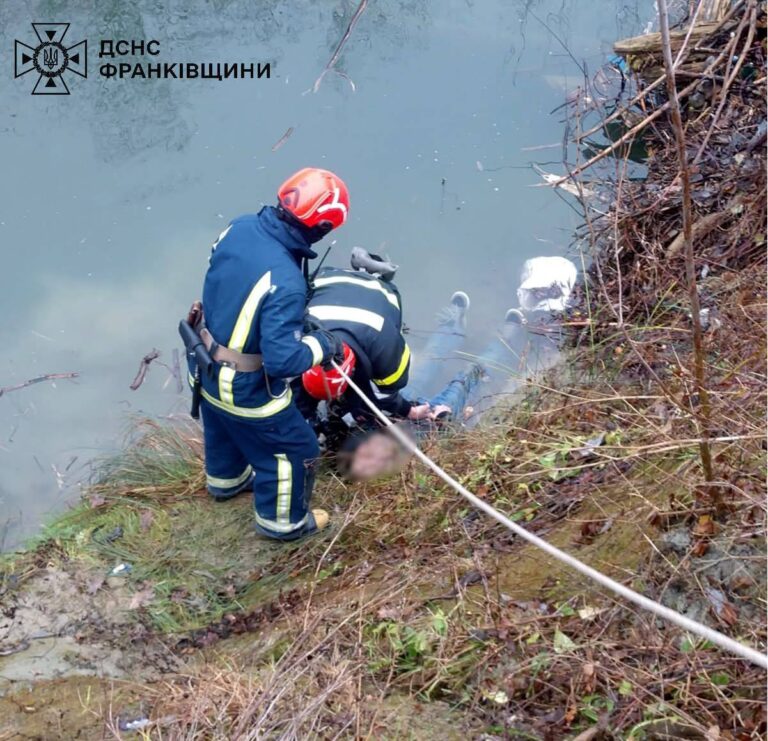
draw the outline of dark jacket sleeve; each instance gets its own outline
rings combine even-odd
[[[383,410],[399,417],[407,417],[413,404],[399,393],[408,383],[410,364],[410,351],[407,344],[401,334],[394,325],[387,325],[380,335],[370,356],[373,376],[372,380],[376,393],[376,404]]]
[[[375,402],[381,410],[398,417],[406,418],[408,415],[413,405],[413,403],[405,398],[398,391],[396,393],[384,396],[377,396]]]
[[[399,331],[392,325],[385,325],[369,355],[371,363],[372,375],[372,380],[378,391],[383,394],[391,394],[406,387],[408,382],[410,363],[410,349]]]
[[[306,301],[306,294],[302,291],[289,290],[277,287],[274,292],[266,297],[259,313],[261,341],[261,351],[266,372],[271,376],[279,378],[297,377],[310,368],[326,361],[332,353],[326,338],[315,332],[303,334],[303,324]]]

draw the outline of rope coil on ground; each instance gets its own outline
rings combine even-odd
[[[341,367],[333,359],[331,363],[370,410],[387,426],[402,445],[418,458],[440,478],[454,489],[473,505],[520,537],[539,548],[563,563],[631,602],[680,627],[707,640],[724,650],[768,670],[768,656],[731,638],[720,632],[691,619],[629,588],[605,575],[521,527],[496,509],[473,494],[421,451],[416,444],[375,405]]]

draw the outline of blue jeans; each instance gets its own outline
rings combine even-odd
[[[464,343],[465,333],[452,322],[442,325],[429,336],[419,364],[411,374],[409,383],[403,394],[407,398],[428,403],[432,406],[443,405],[450,407],[452,419],[462,419],[464,409],[479,397],[483,385],[499,373],[499,366],[508,365],[511,355],[506,342],[512,340],[512,334],[525,331],[513,325],[506,325],[503,334],[504,340],[497,337],[490,341],[476,362],[472,363],[469,368],[458,373],[442,390],[434,395],[434,380],[439,374],[441,361],[455,355]]]

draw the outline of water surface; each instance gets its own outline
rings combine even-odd
[[[560,149],[525,150],[559,142],[564,130],[558,115],[549,115],[582,74],[542,21],[555,31],[574,56],[594,70],[602,64],[613,40],[641,28],[650,10],[608,0],[585,3],[572,0],[371,0],[338,65],[354,84],[329,74],[316,94],[309,91],[345,29],[357,2],[276,2],[156,0],[82,2],[5,0],[0,6],[0,172],[0,309],[0,388],[46,373],[78,371],[79,380],[32,386],[0,397],[0,547],[11,547],[75,497],[92,459],[115,449],[131,414],[183,413],[188,401],[162,366],[155,366],[138,392],[128,390],[142,355],[157,347],[167,363],[177,342],[175,324],[200,291],[210,245],[229,219],[273,201],[275,188],[289,172],[306,165],[328,166],[346,179],[352,194],[351,221],[338,233],[329,264],[344,264],[353,244],[382,252],[401,265],[398,277],[416,354],[435,313],[455,289],[465,289],[473,299],[471,348],[480,349],[514,299],[521,262],[536,254],[564,254],[578,216],[548,189],[538,187],[531,160],[557,172]],[[162,61],[272,62],[270,80],[105,80],[98,77],[99,38],[159,39]],[[13,38],[32,43],[31,21],[71,22],[68,41],[90,40],[89,79],[67,76],[71,96],[31,96],[32,77],[12,79]],[[271,148],[291,126],[294,133],[274,152]]]

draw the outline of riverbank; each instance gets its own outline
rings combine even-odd
[[[199,429],[181,420],[163,424],[139,420],[122,456],[104,462],[80,505],[51,525],[37,544],[2,560],[0,643],[0,738],[129,738],[139,730],[151,738],[674,738],[759,739],[766,733],[764,672],[614,600],[475,512],[415,463],[391,480],[352,487],[327,473],[318,480],[317,503],[333,512],[335,528],[294,546],[267,543],[255,537],[248,497],[214,505],[205,494]],[[705,143],[694,173],[695,276],[702,305],[707,413],[702,410],[681,230],[681,197],[671,121],[663,113],[643,130],[647,172],[643,181],[627,180],[622,159],[601,178],[600,203],[585,195],[589,170],[572,181],[586,215],[580,250],[592,262],[579,304],[567,318],[573,330],[567,363],[527,383],[515,407],[499,409],[476,430],[427,445],[430,455],[474,492],[549,541],[644,594],[753,646],[765,649],[765,145],[751,145],[765,119],[765,14],[747,2],[699,45],[730,52],[707,75],[715,81],[702,108],[686,107],[685,134],[693,155]],[[627,121],[652,115],[666,104],[661,84],[622,114]],[[707,481],[701,441],[710,447],[714,478]],[[686,72],[703,61],[692,50],[680,67]],[[655,74],[630,55],[629,64]],[[572,104],[570,121],[584,112]]]

